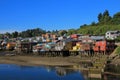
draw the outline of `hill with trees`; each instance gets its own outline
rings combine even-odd
[[[120,12],[117,13],[112,16],[109,15],[109,11],[107,10],[105,10],[104,13],[99,13],[98,16],[98,22],[97,23],[93,22],[89,25],[85,24],[80,26],[80,28],[73,31],[72,32],[76,33],[84,34],[99,35],[104,35],[107,31],[116,30],[120,30]],[[70,31],[69,29],[68,34],[71,33],[71,30]]]
[[[9,36],[7,37],[11,38],[24,37],[22,38],[29,37],[40,36],[45,33],[46,33],[46,31],[39,28],[35,28],[37,29],[29,29],[25,31],[19,32],[16,31],[12,33],[7,32],[4,34],[0,34],[0,38],[3,38],[3,36]]]

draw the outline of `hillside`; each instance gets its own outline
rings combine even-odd
[[[88,25],[88,24],[81,25],[79,29],[75,30],[73,29],[68,31],[68,34],[75,33],[85,34],[98,35],[103,35],[108,31],[116,30],[120,30],[120,12],[118,12],[112,16],[109,15],[109,11],[108,10],[104,10],[106,11],[102,13],[99,13],[97,17],[98,19],[98,21],[96,22],[92,21],[94,22],[90,22],[92,23]]]
[[[77,33],[83,34],[87,34],[98,35],[104,35],[107,31],[116,30],[120,30],[120,24],[118,25],[104,25],[90,26],[86,26],[81,28],[77,30]]]

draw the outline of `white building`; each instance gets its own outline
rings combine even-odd
[[[105,35],[106,38],[108,39],[112,39],[113,40],[117,38],[119,35],[120,37],[120,31],[107,31]]]

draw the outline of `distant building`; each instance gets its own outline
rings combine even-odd
[[[117,38],[119,35],[120,37],[120,31],[107,31],[105,37],[108,39],[112,39],[113,40]]]
[[[82,39],[80,38],[84,35],[80,34],[74,34],[70,35],[70,38],[75,39]]]

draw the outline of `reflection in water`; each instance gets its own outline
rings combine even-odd
[[[56,67],[56,71],[57,75],[61,76],[65,76],[69,74],[75,73],[77,72],[72,69],[68,69],[63,67]]]
[[[40,67],[32,66],[22,66],[14,65],[4,64],[0,64],[0,80],[84,80],[83,76],[82,75],[79,71],[76,71],[72,69],[68,69],[63,67],[47,67],[49,66],[45,67],[41,66]]]

